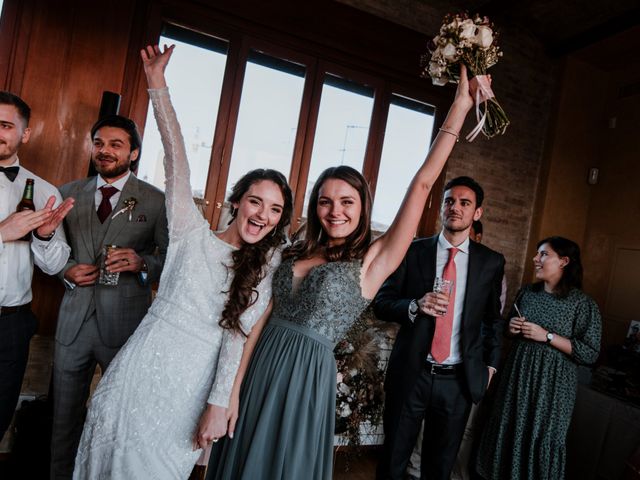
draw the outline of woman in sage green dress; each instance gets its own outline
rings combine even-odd
[[[457,140],[458,133],[473,102],[464,68],[455,99],[427,157],[413,179],[396,218],[386,233],[371,244],[371,198],[365,178],[352,167],[342,166],[327,169],[320,176],[311,192],[304,236],[283,253],[284,261],[273,276],[273,310],[269,321],[256,345],[242,388],[238,420],[233,437],[211,456],[208,479],[245,480],[265,479],[274,480],[327,480],[332,478],[332,466],[337,375],[333,348],[360,316],[386,278],[399,266],[414,236],[428,196]],[[248,362],[248,348],[246,348],[236,382],[242,377]]]
[[[524,287],[516,297],[516,304],[522,316],[516,316],[517,310],[513,309],[507,332],[515,338],[498,387],[496,399],[480,444],[477,463],[478,473],[486,479],[558,480],[564,478],[565,462],[565,443],[577,392],[577,366],[596,362],[599,353],[601,333],[601,318],[596,302],[582,291],[582,268],[578,244],[561,237],[550,237],[539,242],[537,253],[533,260],[538,283]]]

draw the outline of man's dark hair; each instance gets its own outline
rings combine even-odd
[[[137,159],[132,161],[130,166],[130,170],[133,171],[136,169],[140,159],[142,141],[136,123],[132,120],[126,117],[118,115],[108,115],[98,120],[91,129],[91,139],[93,140],[97,131],[101,128],[106,127],[113,127],[122,129],[128,134],[131,147],[131,151],[137,149],[139,150]]]
[[[31,110],[29,106],[26,102],[16,95],[12,93],[5,91],[0,91],[0,105],[10,105],[14,106],[17,110],[20,117],[25,121],[25,127],[28,126],[29,120],[30,120]]]
[[[481,207],[483,202],[484,196],[484,192],[482,188],[475,180],[470,177],[466,176],[461,176],[455,178],[451,180],[445,185],[444,190],[445,192],[457,186],[464,186],[469,188],[475,192],[476,198],[476,208]]]
[[[483,225],[481,221],[479,220],[474,220],[472,223],[472,227],[476,235],[479,234],[483,234]]]

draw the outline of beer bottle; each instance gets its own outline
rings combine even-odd
[[[27,178],[22,198],[18,205],[17,204],[16,212],[20,212],[25,210],[29,210],[36,211],[35,206],[33,201],[34,189],[34,178]],[[20,239],[20,241],[31,241],[31,232],[28,232],[25,236]]]

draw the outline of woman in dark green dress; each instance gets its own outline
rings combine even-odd
[[[564,478],[565,462],[565,441],[573,410],[577,388],[577,366],[596,362],[599,353],[601,333],[601,317],[596,303],[582,291],[582,268],[578,244],[561,237],[550,237],[539,242],[537,253],[533,260],[538,283],[525,287],[519,292],[515,303],[522,317],[514,307],[507,332],[516,339],[503,371],[493,408],[479,448],[477,467],[480,475],[489,480],[500,479],[556,480]]]
[[[466,115],[473,104],[464,68],[455,99],[425,161],[412,181],[396,218],[386,233],[371,244],[371,198],[365,178],[353,168],[345,166],[331,168],[322,173],[311,192],[304,237],[283,253],[284,261],[274,275],[272,315],[256,346],[248,368],[240,397],[239,415],[233,438],[225,440],[224,445],[213,454],[208,475],[209,479],[244,480],[266,479],[271,480],[328,480],[332,478],[332,465],[337,375],[333,348],[359,317],[384,281],[400,264],[413,238],[430,191],[455,144]],[[255,330],[250,336],[236,382],[243,375],[246,358],[256,335]]]

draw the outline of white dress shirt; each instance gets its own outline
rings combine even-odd
[[[449,357],[441,363],[446,364],[457,364],[462,362],[461,345],[461,325],[467,279],[469,258],[469,240],[468,236],[462,244],[454,246],[459,250],[455,257],[456,273],[456,280],[454,286],[455,290],[454,313]],[[454,247],[449,243],[442,233],[440,233],[437,245],[436,276],[442,277],[447,262],[449,257],[449,249]],[[433,357],[429,353],[428,360],[434,362]],[[435,322],[440,321],[440,318],[436,318]]]
[[[26,304],[32,300],[31,286],[34,262],[44,273],[51,275],[58,273],[65,265],[69,257],[70,251],[61,225],[57,229],[53,238],[48,241],[42,241],[33,236],[31,242],[17,241],[3,242],[0,234],[0,306],[18,306]],[[27,178],[34,178],[34,202],[36,209],[42,209],[51,195],[57,198],[55,206],[59,205],[63,199],[55,187],[21,166],[14,183],[10,181],[4,174],[0,174],[0,221],[5,219],[14,212],[22,197]],[[12,166],[20,166],[17,160]]]
[[[102,192],[100,188],[105,185],[109,185],[116,188],[118,190],[115,194],[111,196],[109,200],[115,215],[115,209],[118,203],[123,188],[128,179],[131,174],[130,169],[124,176],[113,183],[109,184],[99,175],[97,176],[97,180],[95,196],[95,204],[96,212],[102,200]]]

